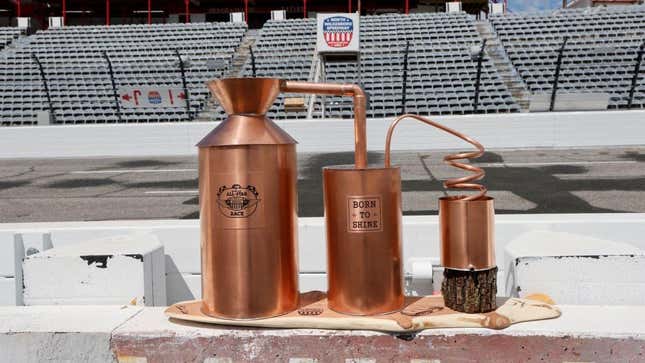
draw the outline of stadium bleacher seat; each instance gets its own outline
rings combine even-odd
[[[6,47],[10,44],[20,36],[20,30],[16,27],[0,27],[0,50],[4,49]]]
[[[106,61],[102,55],[103,51],[110,57],[113,67],[117,89],[123,86],[161,86],[180,88],[182,84],[175,49],[190,60],[190,65],[186,70],[186,78],[194,117],[202,108],[209,93],[203,83],[209,79],[220,77],[225,70],[208,70],[206,59],[220,58],[229,63],[246,30],[246,25],[238,23],[195,23],[189,24],[91,26],[57,28],[38,32],[34,35],[21,38],[15,48],[4,50],[0,55],[0,76],[5,81],[0,84],[0,99],[2,103],[2,124],[36,124],[37,112],[49,109],[41,76],[31,54],[38,57],[44,68],[53,105],[56,123],[73,124],[119,122],[150,122],[185,121],[189,118],[184,108],[148,109],[121,109],[120,121],[114,99],[114,95]]]
[[[506,50],[512,63],[533,94],[551,93],[553,85],[557,54],[565,36],[569,37],[563,54],[558,86],[558,93],[587,92],[607,92],[610,96],[609,108],[626,108],[638,49],[645,39],[645,6],[615,6],[617,7],[558,10],[554,12],[505,14],[492,16],[490,20]],[[645,107],[645,67],[641,67],[632,107]]]

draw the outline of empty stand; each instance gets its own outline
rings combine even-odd
[[[276,21],[270,20],[265,23],[253,47],[256,64],[256,77],[271,77],[304,81],[310,80],[311,69],[315,51],[316,31],[316,19],[293,19],[291,20]],[[307,112],[284,112],[284,98],[290,96],[281,94],[267,115],[273,119],[296,118],[306,118]],[[242,75],[248,77],[252,76],[251,58],[249,56],[242,70]]]
[[[558,93],[603,92],[610,94],[609,108],[623,108],[627,106],[628,96],[639,46],[645,39],[645,6],[616,6],[618,7],[560,10],[555,12],[497,15],[491,17],[490,21],[503,44],[512,62],[532,93],[537,94],[550,94],[553,84],[557,52],[561,45],[565,36],[569,37],[563,56],[558,86]],[[633,107],[645,108],[645,66],[641,68],[634,95]]]
[[[16,27],[0,27],[0,50],[4,49],[6,47],[10,44],[20,36],[20,30]]]
[[[450,14],[440,13],[419,13],[407,16],[395,14],[361,17],[361,71],[355,61],[326,62],[325,73],[326,82],[361,83],[370,98],[368,117],[389,117],[401,112],[403,59],[406,42],[410,41],[406,109],[410,112],[425,114],[467,114],[473,112],[473,101],[476,72],[476,62],[471,56],[471,47],[480,45],[482,40],[475,29],[473,19],[465,13]],[[282,21],[270,21],[265,24],[255,48],[257,76],[276,77],[298,80],[311,80],[314,59],[316,23],[314,18]],[[520,109],[507,90],[489,59],[485,57],[483,66],[480,95],[480,112],[516,112]],[[325,97],[326,117],[351,117],[353,113],[350,100],[339,97]],[[276,119],[306,117],[306,112],[283,112],[283,98],[279,98],[269,114]],[[322,98],[318,98],[314,115],[320,116]],[[244,75],[251,75],[250,60],[244,68]]]
[[[342,82],[361,82],[370,97],[369,117],[389,117],[401,113],[403,60],[405,45],[409,40],[408,73],[406,103],[406,111],[425,115],[468,114],[474,112],[473,103],[476,75],[476,61],[471,54],[471,47],[480,47],[482,40],[475,28],[473,18],[464,12],[456,13],[417,13],[408,15],[394,14],[361,17],[361,70],[359,78],[355,62],[327,64],[326,80]],[[519,108],[504,85],[489,58],[485,56],[482,69],[478,110],[483,113],[518,112]],[[331,116],[344,117],[351,115],[351,105],[347,100],[332,98],[327,107]]]
[[[196,23],[190,24],[96,26],[66,27],[42,31],[20,40],[20,44],[14,49],[7,49],[0,59],[0,75],[4,81],[0,84],[0,97],[2,104],[2,124],[35,124],[38,112],[49,110],[43,83],[37,65],[32,59],[32,53],[38,57],[44,68],[52,100],[56,123],[72,124],[118,122],[148,122],[185,121],[191,119],[202,109],[208,92],[204,85],[205,80],[220,77],[226,69],[246,29],[245,24],[221,23]],[[118,114],[106,61],[101,53],[106,53],[111,59],[117,88],[124,86],[163,86],[181,88],[182,82],[175,50],[189,61],[186,68],[186,78],[191,100],[192,111],[190,118],[184,108],[123,109]],[[224,66],[220,69],[209,70],[205,61],[218,58]]]

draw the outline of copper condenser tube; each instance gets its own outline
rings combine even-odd
[[[241,78],[210,81],[207,85],[229,116],[199,143],[199,175],[202,275],[202,311],[206,314],[227,319],[243,319],[264,318],[284,314],[296,309],[298,305],[297,226],[297,173],[295,140],[264,115],[280,92],[280,79]]]
[[[322,84],[287,81],[282,86],[283,92],[293,92],[350,96],[354,98],[355,165],[323,167],[323,188],[328,260],[328,304],[331,309],[342,313],[356,315],[375,315],[400,310],[403,306],[401,204],[401,180],[399,167],[373,167],[367,165],[366,138],[366,98],[361,88],[355,85]]]

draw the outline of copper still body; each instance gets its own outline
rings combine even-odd
[[[338,312],[355,315],[367,315],[382,314],[399,310],[403,307],[404,302],[402,272],[402,233],[401,182],[400,167],[373,167],[360,169],[344,166],[334,166],[323,168],[324,198],[328,261],[328,279],[329,283],[328,298],[329,308]]]
[[[280,80],[254,78],[250,79],[227,79],[211,81],[207,85],[229,116],[199,143],[199,187],[200,199],[202,286],[202,310],[205,314],[228,319],[248,319],[263,318],[285,314],[296,309],[298,305],[297,223],[297,170],[295,140],[264,115],[280,92]]]

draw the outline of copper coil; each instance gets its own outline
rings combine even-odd
[[[412,114],[404,114],[396,118],[391,124],[387,132],[385,150],[385,167],[390,168],[390,147],[392,135],[395,128],[400,121],[407,118],[412,118],[447,132],[469,143],[478,149],[477,151],[456,153],[445,156],[443,160],[447,164],[473,173],[473,174],[458,178],[447,179],[443,184],[446,189],[470,189],[479,191],[477,194],[460,196],[456,198],[463,200],[477,200],[485,198],[487,190],[485,186],[475,183],[483,178],[485,174],[484,170],[476,166],[455,161],[462,159],[470,159],[477,158],[483,155],[484,151],[484,147],[477,141],[459,132],[424,117]]]

